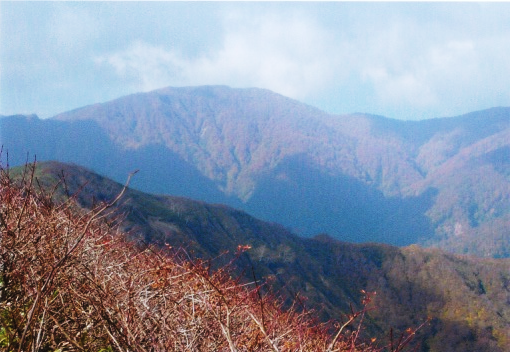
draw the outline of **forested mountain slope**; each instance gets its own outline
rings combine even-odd
[[[338,239],[354,242],[381,242],[395,245],[424,244],[444,248],[457,253],[473,253],[481,256],[506,257],[510,255],[509,227],[510,223],[510,108],[495,108],[451,118],[441,118],[423,121],[400,121],[365,114],[331,115],[296,101],[262,89],[233,89],[221,86],[169,88],[123,97],[110,102],[92,105],[61,114],[49,120],[40,120],[35,117],[5,117],[0,120],[1,142],[11,153],[11,165],[22,164],[28,152],[42,160],[72,161],[86,166],[120,181],[129,170],[142,169],[134,186],[145,191],[178,195],[234,206],[262,219],[280,223],[297,233],[310,236],[319,233],[327,233]]]
[[[432,322],[416,336],[422,351],[507,351],[510,347],[510,284],[509,259],[486,259],[449,254],[437,249],[424,249],[415,245],[401,248],[380,244],[352,244],[338,241],[324,235],[306,239],[295,235],[279,225],[258,220],[244,212],[221,205],[213,205],[180,197],[152,195],[129,189],[119,205],[119,214],[124,214],[123,229],[129,231],[132,240],[185,249],[191,257],[213,258],[212,265],[220,265],[229,261],[239,245],[252,247],[236,262],[240,271],[245,273],[247,280],[267,280],[274,288],[288,297],[292,297],[298,292],[309,298],[305,304],[316,309],[321,319],[338,318],[349,309],[349,304],[359,304],[362,290],[378,292],[373,298],[374,310],[370,311],[366,321],[368,330],[376,335],[394,328],[396,335],[409,327],[417,327],[430,316]],[[83,207],[89,207],[94,203],[112,200],[121,189],[122,185],[75,165],[51,162],[38,164],[36,175],[37,183],[46,189],[59,180],[70,195],[80,190],[76,198]]]

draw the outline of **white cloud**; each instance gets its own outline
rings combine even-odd
[[[365,38],[364,44],[356,46],[357,50],[365,52],[353,69],[363,82],[373,90],[373,99],[381,109],[407,107],[423,111],[433,109],[439,111],[440,107],[452,105],[452,101],[458,101],[469,92],[475,92],[479,83],[484,78],[480,76],[481,57],[487,54],[480,51],[479,42],[484,40],[482,36],[476,37],[471,34],[459,30],[458,26],[450,26],[433,18],[419,20],[419,17],[408,17],[402,15],[393,17],[391,23],[383,21],[364,31],[360,29],[357,33],[360,38]]]
[[[431,48],[429,54],[429,61],[430,65],[434,70],[449,71],[457,71],[459,68],[470,69],[474,63],[475,55],[475,44],[470,40],[458,41],[454,40],[446,42],[443,46]]]
[[[480,66],[488,54],[483,52],[482,37],[476,37],[443,23],[435,22],[434,15],[420,21],[414,16],[399,14],[387,19],[380,17],[360,18],[360,24],[349,17],[328,25],[313,13],[293,9],[264,11],[254,10],[232,11],[231,7],[223,16],[221,45],[205,48],[191,56],[169,42],[153,45],[146,41],[134,41],[125,49],[96,58],[96,62],[113,68],[118,76],[128,81],[133,91],[147,91],[166,86],[180,86],[214,84],[224,84],[236,87],[260,86],[300,100],[317,99],[330,93],[330,101],[347,99],[349,92],[355,90],[366,97],[354,99],[367,102],[370,106],[352,108],[359,111],[379,109],[383,111],[408,107],[421,110],[436,109],[477,94],[477,88],[484,79]]]
[[[133,5],[108,3],[30,3],[6,2],[2,7],[2,54],[0,68],[2,74],[1,111],[33,110],[41,113],[43,105],[54,112],[139,91],[146,91],[166,86],[224,84],[236,87],[256,86],[270,89],[333,112],[364,111],[393,117],[414,118],[406,116],[409,110],[426,117],[450,115],[500,105],[509,105],[510,91],[506,78],[510,73],[510,62],[505,55],[510,49],[510,29],[507,4],[412,4],[390,3],[213,3],[206,5],[168,2]]]
[[[381,52],[372,54],[380,58],[372,57],[370,61],[375,66],[368,66],[360,68],[362,78],[372,84],[378,99],[385,104],[410,104],[420,107],[432,106],[444,99],[443,93],[447,90],[452,90],[456,86],[467,84],[473,80],[478,64],[477,54],[474,43],[470,41],[457,41],[453,40],[431,45],[424,44],[418,51],[414,51],[414,55],[409,55],[404,52],[409,45],[403,46],[401,56],[405,59],[396,64],[392,61],[393,56],[389,56]]]
[[[113,67],[117,75],[132,81],[134,86],[138,89],[145,91],[161,87],[168,84],[169,81],[180,81],[180,77],[187,63],[181,59],[177,54],[160,47],[152,46],[143,42],[138,41],[134,43],[125,51],[105,56],[95,58],[96,63],[101,64],[106,63]]]
[[[389,73],[386,68],[378,67],[367,68],[362,72],[363,78],[371,81],[375,90],[378,99],[386,104],[401,104],[403,103],[421,106],[426,106],[436,102],[437,98],[429,85],[422,78],[422,72],[411,72]]]
[[[335,57],[330,34],[315,23],[301,14],[289,14],[282,16],[271,14],[264,14],[260,16],[249,16],[243,13],[229,13],[225,19],[225,33],[222,47],[215,52],[205,52],[197,58],[187,58],[176,49],[152,45],[140,41],[133,43],[127,50],[95,58],[97,63],[106,63],[112,66],[118,75],[130,79],[140,89],[145,91],[168,85],[226,84],[236,87],[256,86],[270,89],[293,98],[302,98],[314,91],[323,89],[331,83],[335,75],[330,72]]]
[[[55,3],[51,17],[47,23],[47,29],[46,38],[48,47],[52,50],[58,50],[58,54],[75,55],[92,42],[98,39],[101,27],[98,19],[96,19],[90,10],[65,3]]]

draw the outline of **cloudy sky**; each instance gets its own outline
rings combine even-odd
[[[0,2],[0,114],[33,113],[45,117],[93,103],[107,101],[123,95],[169,86],[222,85],[266,88],[337,114],[363,112],[409,120],[458,115],[495,106],[510,106],[510,3],[429,3],[285,2]]]

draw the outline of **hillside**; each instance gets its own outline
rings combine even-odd
[[[331,115],[296,101],[262,89],[233,89],[221,86],[169,88],[127,96],[105,103],[85,107],[61,114],[50,120],[39,120],[33,117],[5,117],[0,120],[1,141],[11,152],[11,165],[19,165],[25,162],[27,152],[41,160],[57,160],[79,163],[119,181],[132,169],[142,169],[134,186],[147,192],[178,195],[236,207],[264,220],[280,223],[301,235],[310,236],[325,232],[340,240],[354,242],[379,242],[402,246],[415,243],[443,248],[456,253],[468,253],[489,257],[510,257],[510,243],[506,229],[510,226],[510,108],[496,108],[456,117],[407,122],[363,114]]]
[[[190,257],[182,250],[165,246],[162,250],[150,245],[141,246],[126,240],[125,234],[118,229],[114,214],[110,212],[121,197],[126,187],[115,198],[90,209],[80,209],[73,198],[62,197],[67,188],[64,183],[62,189],[41,187],[41,179],[34,178],[34,167],[11,171],[0,166],[0,350],[5,351],[203,351],[331,351],[374,352],[380,350],[372,342],[364,343],[357,332],[349,333],[342,327],[318,322],[311,312],[301,309],[299,303],[284,309],[280,297],[267,292],[267,286],[233,277],[232,264],[211,269],[209,262]],[[352,324],[360,324],[364,309],[347,317]],[[413,329],[403,341],[389,348],[402,350],[413,336]],[[240,247],[238,255],[244,252]]]
[[[400,248],[379,244],[353,244],[337,241],[325,235],[310,239],[298,237],[279,225],[258,220],[244,212],[221,205],[213,205],[180,197],[156,196],[129,189],[122,199],[118,211],[126,216],[121,228],[129,232],[132,240],[185,249],[191,257],[216,258],[213,263],[220,266],[230,259],[224,253],[227,249],[232,255],[240,244],[252,247],[240,257],[237,263],[239,272],[244,271],[248,280],[253,280],[253,275],[260,279],[268,280],[275,289],[289,298],[299,293],[308,298],[306,305],[317,310],[321,319],[337,318],[349,310],[349,303],[357,306],[361,298],[360,290],[377,293],[373,298],[374,309],[366,319],[368,333],[378,336],[395,328],[395,334],[419,325],[428,317],[432,318],[430,325],[419,332],[416,341],[421,343],[421,351],[507,351],[510,347],[510,308],[510,286],[509,259],[486,259],[448,254],[436,249],[426,249],[416,246]],[[123,186],[79,166],[52,162],[39,164],[36,175],[38,181],[43,187],[53,185],[63,174],[69,194],[76,192],[84,183],[88,182],[79,194],[78,201],[85,209],[95,203],[112,199]]]

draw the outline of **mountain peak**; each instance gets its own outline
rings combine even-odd
[[[417,243],[437,244],[454,251],[506,257],[510,250],[505,244],[505,227],[510,218],[510,205],[508,169],[509,159],[510,108],[495,108],[455,117],[420,121],[402,121],[362,114],[335,116],[265,89],[251,88],[240,89],[223,86],[167,87],[150,92],[137,94],[63,113],[48,121],[7,126],[5,119],[3,140],[15,145],[26,139],[37,148],[46,148],[47,155],[63,155],[66,161],[84,162],[95,170],[118,177],[120,171],[142,168],[143,189],[153,192],[174,193],[237,206],[263,219],[279,222],[302,234],[311,235],[323,232],[348,241],[379,241],[402,245]]]

